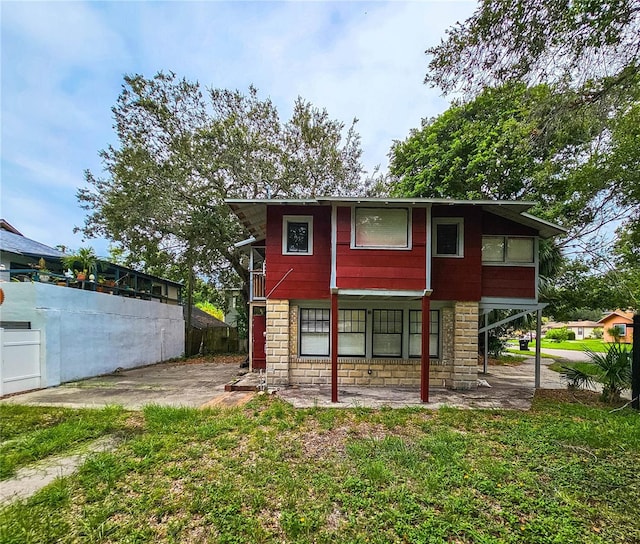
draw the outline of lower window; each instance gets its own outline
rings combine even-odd
[[[402,357],[402,324],[403,314],[402,310],[373,310],[372,357]]]
[[[421,357],[422,351],[422,310],[411,310],[409,317],[409,357]],[[430,314],[429,333],[430,331],[429,342],[429,354],[431,358],[437,358],[439,354],[439,310],[431,310]]]
[[[304,356],[329,356],[330,309],[300,309],[300,354]]]
[[[350,310],[338,310],[338,355],[343,356],[365,356],[366,336],[366,310],[361,309]]]

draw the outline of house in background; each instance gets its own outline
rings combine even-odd
[[[619,309],[610,313],[601,319],[598,323],[603,329],[603,338],[605,342],[612,342],[617,341],[615,337],[609,333],[609,329],[614,328],[618,329],[619,333],[619,342],[632,344],[633,340],[633,326],[629,326],[633,324],[633,311],[624,311]]]
[[[252,238],[236,245],[247,249],[250,263],[250,361],[252,370],[266,368],[269,385],[319,384],[331,385],[332,401],[337,401],[338,385],[419,386],[422,401],[428,401],[429,382],[455,389],[469,389],[477,387],[478,365],[478,335],[501,323],[487,324],[487,316],[495,309],[517,309],[524,313],[537,312],[539,328],[542,305],[538,303],[538,240],[562,233],[562,229],[526,213],[533,203],[506,201],[468,201],[441,199],[324,198],[297,200],[227,200]]]
[[[574,332],[575,336],[575,340],[583,340],[587,338],[593,337],[593,330],[597,328],[602,328],[601,324],[597,322],[586,320],[580,320],[576,321],[572,321],[564,323],[558,322],[547,323],[547,330],[553,329],[566,328],[569,330]]]

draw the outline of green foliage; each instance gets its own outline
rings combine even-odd
[[[569,340],[569,330],[565,327],[561,327],[563,328],[552,329],[547,332],[545,336],[546,339],[551,340],[555,342],[560,342]],[[575,334],[574,337],[575,340]]]
[[[591,334],[593,338],[600,339],[602,339],[604,335],[603,334],[603,328],[599,327],[593,329]]]
[[[606,3],[594,1],[560,2],[552,0],[482,0],[472,17],[448,30],[448,38],[426,52],[432,56],[425,82],[449,92],[462,90],[473,95],[485,87],[498,85],[508,81],[538,82],[542,80],[558,85],[584,87],[585,100],[601,100],[606,93],[622,92],[640,63],[639,39],[637,32],[640,16],[637,0],[618,0]]]
[[[425,82],[448,93],[463,91],[468,104],[455,104],[449,116],[430,121],[405,142],[394,146],[396,179],[400,192],[426,192],[443,187],[448,192],[446,171],[470,182],[470,191],[476,194],[484,168],[488,184],[483,194],[497,193],[491,181],[497,173],[505,176],[505,189],[523,172],[536,191],[524,185],[517,197],[539,201],[541,216],[573,229],[564,244],[578,256],[591,255],[588,265],[597,281],[611,286],[615,299],[624,299],[624,304],[610,299],[602,304],[601,288],[581,285],[579,290],[545,285],[542,300],[553,303],[550,312],[557,317],[570,311],[574,292],[583,307],[585,291],[590,299],[599,299],[593,308],[639,306],[640,266],[630,266],[624,257],[640,253],[640,147],[637,141],[637,128],[640,124],[640,3],[636,0],[562,2],[554,0],[482,0],[472,17],[448,30],[446,40],[426,51],[431,57]],[[528,108],[522,108],[523,102],[503,103],[494,100],[498,113],[487,109],[490,88],[507,89],[521,85],[548,89],[551,95]],[[460,111],[469,112],[478,100],[500,130],[499,137],[492,136],[489,124],[484,132],[475,133],[476,121],[468,125],[469,139],[461,129]],[[625,247],[613,263],[611,247],[601,239],[602,225],[624,222],[618,239]],[[547,157],[538,154],[543,148],[550,152]],[[433,168],[433,177],[421,172]],[[517,144],[508,146],[511,135]]]
[[[83,271],[89,274],[97,274],[97,268],[98,260],[94,250],[92,247],[80,247],[77,251],[67,254],[60,259],[65,269],[77,270],[81,272]]]
[[[196,302],[196,307],[207,313],[212,316],[222,321],[224,320],[224,312],[218,308],[213,304],[209,302]]]
[[[186,284],[188,300],[198,273],[223,278],[222,270],[233,270],[244,283],[248,278],[245,259],[232,245],[246,236],[226,202],[226,198],[295,197],[333,194],[344,195],[360,193],[361,156],[360,139],[355,130],[355,121],[349,126],[330,118],[327,112],[299,98],[294,104],[291,119],[282,123],[272,100],[259,98],[256,88],[250,87],[247,94],[215,88],[204,94],[199,83],[177,78],[175,74],[160,72],[151,79],[140,75],[125,76],[121,93],[113,110],[117,143],[99,152],[104,168],[104,179],[86,171],[86,186],[78,191],[77,198],[87,214],[82,231],[85,236],[103,236],[109,238],[126,251],[127,264],[157,273],[174,270]]]
[[[92,455],[76,474],[57,481],[27,501],[17,501],[0,511],[0,541],[9,543],[42,542],[185,542],[209,540],[222,543],[403,542],[526,542],[624,543],[639,540],[640,495],[636,484],[640,450],[640,420],[628,409],[609,414],[609,408],[560,403],[537,396],[530,411],[493,410],[419,409],[382,410],[332,409],[295,410],[273,396],[262,396],[240,410],[207,410],[149,407],[144,410],[144,425],[112,452]]]
[[[100,410],[85,410],[34,408],[15,407],[4,404],[0,406],[1,435],[5,441],[0,446],[0,480],[13,476],[18,468],[45,458],[53,454],[67,451],[71,448],[80,446],[91,440],[121,429],[123,425],[123,410],[118,407],[110,407]],[[13,436],[13,440],[6,439]]]
[[[495,359],[498,359],[501,355],[507,348],[507,341],[494,334],[490,334],[488,338],[488,351],[489,355]]]
[[[567,340],[572,341],[573,341],[576,339],[576,335],[574,331],[570,330],[568,330],[567,333]]]
[[[632,351],[628,346],[618,343],[607,345],[606,352],[595,352],[588,348],[584,350],[589,358],[589,362],[579,365],[566,365],[562,367],[561,374],[571,388],[592,388],[597,383],[602,385],[602,401],[607,402],[619,402],[622,391],[631,387],[632,371]]]

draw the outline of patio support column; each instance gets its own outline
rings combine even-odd
[[[338,402],[338,296],[337,292],[332,292],[331,296],[330,341],[331,363],[331,402]]]
[[[424,295],[422,298],[422,314],[421,349],[421,368],[420,389],[421,401],[426,403],[429,402],[429,383],[430,361],[430,347],[429,343],[430,335],[430,299],[428,295]]]
[[[541,369],[541,336],[542,310],[540,307],[537,311],[536,328],[536,337],[535,360],[535,388],[539,390],[541,383],[540,371]]]

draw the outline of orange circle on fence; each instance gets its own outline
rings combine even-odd
[[[1,306],[4,301],[4,292],[1,287],[0,290],[0,304]]]

